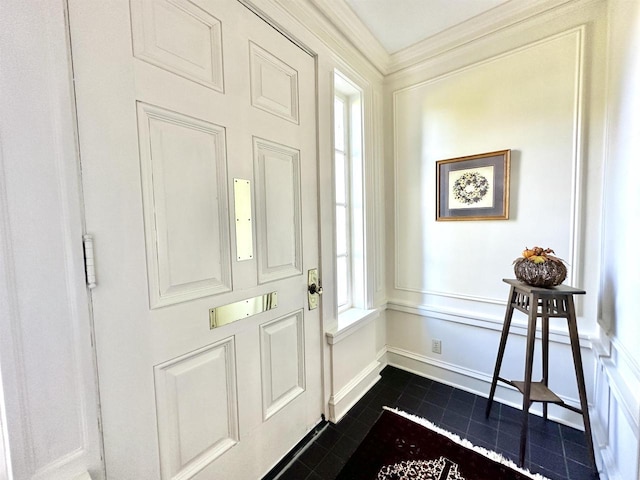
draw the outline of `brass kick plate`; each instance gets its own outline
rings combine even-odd
[[[218,307],[210,309],[210,330],[272,309],[277,308],[277,292],[275,291],[266,294]]]

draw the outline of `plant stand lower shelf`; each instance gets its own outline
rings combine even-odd
[[[597,470],[595,458],[580,349],[573,295],[586,293],[586,291],[563,285],[549,288],[534,287],[523,283],[515,279],[502,279],[511,286],[489,397],[485,414],[489,417],[498,381],[514,386],[523,396],[519,465],[524,466],[528,428],[529,408],[533,402],[543,402],[543,418],[547,420],[547,405],[552,403],[580,414],[583,420],[588,450],[594,469]],[[566,403],[548,388],[549,370],[548,354],[549,348],[549,318],[565,318],[567,322],[581,409]],[[508,380],[499,376],[514,310],[518,310],[528,315],[528,323],[525,360],[525,379],[521,381]],[[537,318],[542,318],[542,381],[532,382],[532,372]]]
[[[559,404],[564,404],[564,401],[561,399],[542,382],[531,382],[530,391],[529,395],[531,402],[541,402]],[[526,385],[524,381],[510,381],[509,383],[515,387],[524,395],[526,389]]]

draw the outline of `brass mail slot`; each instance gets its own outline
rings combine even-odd
[[[277,291],[266,293],[266,294],[218,307],[210,309],[210,329],[216,328],[275,308],[277,307]]]

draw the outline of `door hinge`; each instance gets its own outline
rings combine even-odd
[[[96,287],[95,263],[94,262],[94,253],[93,236],[88,234],[83,235],[83,244],[85,265],[85,269],[86,283],[88,288],[92,289]]]

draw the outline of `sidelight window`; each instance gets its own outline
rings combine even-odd
[[[334,83],[334,164],[335,190],[335,252],[336,284],[338,312],[343,312],[351,308],[364,308],[364,223],[363,190],[362,113],[362,93],[358,88],[339,72],[335,72]]]

